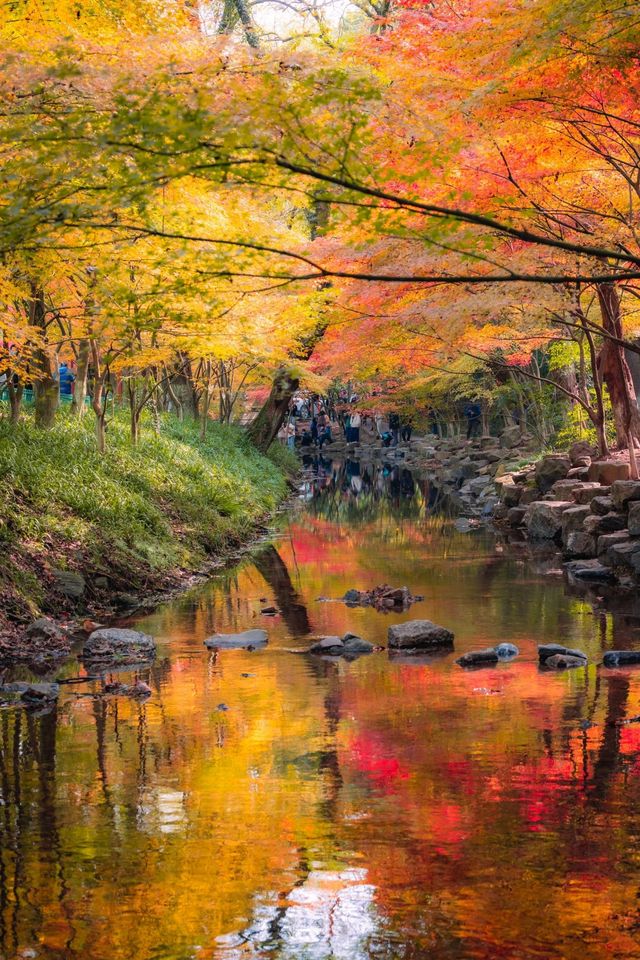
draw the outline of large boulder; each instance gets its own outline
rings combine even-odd
[[[565,479],[569,470],[572,465],[570,460],[566,456],[552,454],[544,457],[536,463],[535,474],[537,484],[542,493],[548,492],[554,484],[559,480]]]
[[[602,495],[598,495],[591,500],[590,503],[591,512],[600,516],[605,515],[610,512],[613,511],[614,507],[613,501],[610,496]]]
[[[640,501],[636,501],[629,504],[628,523],[628,528],[629,532],[632,537],[640,537]]]
[[[54,569],[51,571],[54,581],[54,589],[68,598],[77,601],[82,599],[85,593],[86,587],[86,583],[83,575],[74,571]]]
[[[594,497],[608,493],[608,489],[597,483],[593,482],[585,482],[574,485],[572,495],[575,502],[580,505],[589,505]]]
[[[570,533],[576,531],[582,531],[585,519],[590,515],[590,510],[589,506],[576,506],[568,509],[563,512],[561,517],[563,541],[566,543],[567,538]]]
[[[388,630],[388,648],[406,650],[410,649],[425,650],[453,646],[454,635],[451,631],[428,620],[415,620],[391,626]]]
[[[130,629],[118,628],[100,628],[92,632],[84,644],[83,653],[83,659],[94,661],[123,662],[135,662],[139,660],[149,659],[155,656],[156,646],[154,638],[142,632]]]
[[[602,534],[615,532],[623,530],[627,527],[627,518],[625,514],[612,511],[599,518],[598,525],[598,533]]]
[[[633,571],[636,574],[640,574],[640,541],[635,541],[629,540],[612,545],[607,552],[606,557],[607,561],[614,567],[623,567]]]
[[[567,557],[572,559],[583,558],[591,558],[596,556],[596,538],[583,531],[572,531],[567,535],[564,552]]]
[[[582,461],[586,458],[592,458],[595,452],[593,446],[587,441],[575,441],[570,447],[568,452],[571,463],[574,466]]]
[[[566,510],[574,507],[573,501],[534,501],[527,508],[524,522],[529,535],[533,539],[553,539],[560,534],[562,527],[562,515]]]
[[[253,649],[266,646],[268,642],[268,635],[266,631],[261,629],[252,629],[235,634],[216,634],[204,640],[204,644],[210,649]]]
[[[598,460],[592,462],[589,468],[588,479],[599,483],[603,485],[611,485],[614,481],[627,480],[629,476],[629,465],[623,461],[605,460]]]
[[[640,481],[632,480],[619,480],[612,483],[611,488],[611,498],[616,509],[620,510],[624,510],[631,501],[640,501]]]
[[[606,555],[611,547],[615,545],[628,542],[630,538],[627,529],[601,535],[597,539],[597,555],[600,557]]]

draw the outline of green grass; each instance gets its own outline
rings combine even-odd
[[[106,456],[97,454],[91,413],[80,422],[63,411],[51,431],[38,431],[28,417],[16,427],[0,419],[0,549],[5,557],[21,556],[23,563],[4,564],[1,571],[5,589],[8,579],[19,593],[33,592],[36,606],[43,600],[34,566],[87,566],[99,573],[114,572],[114,580],[135,583],[150,576],[178,568],[195,569],[208,555],[221,555],[247,538],[259,520],[274,510],[287,493],[286,473],[293,470],[295,459],[279,447],[268,458],[260,455],[238,429],[211,423],[206,440],[201,442],[197,423],[181,423],[169,415],[163,418],[158,436],[145,421],[138,447],[131,446],[125,413],[118,414],[108,428]]]

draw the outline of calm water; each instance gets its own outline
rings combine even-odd
[[[56,710],[43,716],[5,710],[0,715],[0,956],[118,960],[250,960],[379,960],[640,957],[640,725],[619,722],[640,713],[640,672],[589,670],[557,675],[538,673],[535,645],[546,640],[568,642],[597,657],[602,648],[640,644],[638,620],[607,612],[601,601],[568,594],[554,558],[529,559],[484,533],[463,534],[429,509],[435,495],[399,472],[375,476],[354,467],[336,477],[327,462],[272,545],[239,567],[137,622],[160,642],[157,663],[140,674],[155,691],[147,703],[84,695],[92,688],[66,687]],[[426,616],[456,631],[456,653],[428,659],[392,659],[383,651],[347,664],[296,655],[312,634],[355,632],[383,644],[390,622]],[[384,583],[409,586],[426,598],[406,614],[383,614],[334,602],[348,589]],[[209,653],[202,644],[207,635],[265,625],[271,640],[265,651]],[[466,673],[453,663],[455,654],[507,640],[523,651],[517,662]],[[260,614],[263,597],[283,613],[270,620]]]

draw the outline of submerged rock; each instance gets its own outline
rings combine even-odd
[[[428,620],[415,620],[389,627],[388,634],[388,644],[391,649],[411,649],[422,650],[443,647],[452,647],[454,642],[454,635],[451,631]]]
[[[520,652],[517,646],[508,642],[504,642],[497,645],[495,648],[496,653],[501,660],[508,659],[518,656]]]
[[[261,629],[252,629],[236,634],[216,634],[204,640],[204,644],[210,649],[252,649],[266,646],[268,642],[268,635],[266,631]]]
[[[573,656],[566,654],[555,654],[544,661],[543,665],[545,669],[552,669],[561,670],[587,666],[587,660],[579,656]]]
[[[56,683],[41,683],[14,682],[5,684],[0,687],[0,693],[18,694],[21,700],[26,704],[37,705],[44,703],[49,703],[55,701],[59,695],[59,685]]]
[[[538,645],[538,652],[539,662],[546,665],[547,661],[556,656],[560,656],[581,659],[585,662],[588,660],[587,655],[580,650],[569,648],[563,645],[555,643]]]
[[[125,696],[137,699],[142,699],[146,698],[152,694],[152,689],[144,682],[139,680],[132,684],[128,684],[117,682],[107,683],[104,688],[105,692],[112,695]]]
[[[499,661],[499,657],[494,647],[481,650],[468,652],[457,659],[456,663],[463,667],[477,666],[494,664]]]
[[[121,628],[101,628],[92,632],[86,641],[83,650],[83,658],[92,661],[106,661],[118,663],[125,663],[154,658],[156,651],[156,646],[154,638],[142,632],[134,630]]]
[[[614,651],[606,651],[603,657],[603,665],[606,667],[613,667],[640,664],[640,651]]]
[[[374,651],[374,645],[360,637],[351,633],[346,633],[343,637],[335,636],[329,636],[322,638],[316,642],[309,648],[308,652],[316,655],[333,656],[337,657],[342,656],[348,658],[370,653]]]
[[[580,560],[570,561],[564,565],[566,570],[569,575],[575,578],[587,581],[606,582],[610,582],[615,580],[615,576],[611,570],[595,559]]]

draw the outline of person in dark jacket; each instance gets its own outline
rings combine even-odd
[[[464,414],[468,421],[467,436],[467,440],[480,435],[481,431],[481,409],[478,403],[472,402],[466,405],[464,409]]]

